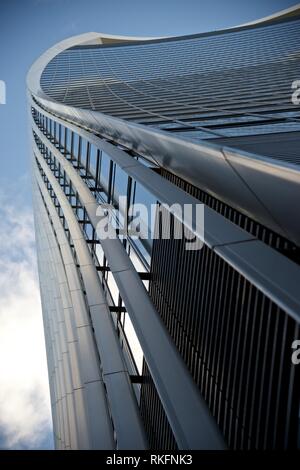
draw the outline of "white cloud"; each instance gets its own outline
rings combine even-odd
[[[29,204],[25,205],[20,195],[15,199],[16,192],[4,182],[1,186],[0,193],[0,448],[39,448],[50,437],[51,427],[50,407],[46,361],[38,281],[36,271],[33,219]]]

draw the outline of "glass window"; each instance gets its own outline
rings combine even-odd
[[[146,272],[146,270],[144,266],[139,257],[132,246],[129,243],[128,245],[128,250],[129,256],[137,272]]]
[[[97,147],[96,149],[95,145],[91,144],[90,147],[90,168],[91,172],[95,175],[96,170],[97,154]]]
[[[127,312],[125,315],[124,326],[124,330],[133,356],[137,367],[140,374],[142,373],[143,359],[143,352],[139,341],[129,316]]]
[[[101,244],[97,244],[96,247],[96,254],[98,261],[101,267],[102,265],[103,267],[104,261],[104,254],[103,250],[101,246]]]
[[[107,282],[111,296],[115,305],[119,304],[118,303],[119,297],[119,291],[117,285],[111,272],[109,271],[107,274]]]
[[[68,152],[71,152],[71,132],[67,127],[66,129],[66,148]]]
[[[114,202],[118,205],[120,211],[124,214],[125,212],[127,200],[128,175],[117,165],[115,165],[114,180],[114,189],[113,198]]]
[[[92,240],[93,238],[94,233],[93,230],[92,226],[89,224],[85,224],[85,232],[89,240]]]
[[[81,162],[84,167],[86,165],[87,149],[87,142],[86,140],[82,138],[81,141]]]
[[[102,152],[101,161],[101,165],[100,182],[107,196],[108,193],[109,185],[110,166],[111,161],[109,156],[104,152]]]
[[[74,133],[73,151],[73,154],[76,159],[78,158],[79,139],[79,137],[77,133]]]
[[[131,206],[132,214],[139,219],[141,236],[144,238],[151,240],[153,239],[155,221],[151,218],[151,206],[157,202],[154,196],[148,191],[139,183],[135,182]]]
[[[57,128],[58,126],[56,122],[54,120],[54,137],[56,141],[58,137],[57,136]]]

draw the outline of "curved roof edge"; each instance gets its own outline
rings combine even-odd
[[[57,55],[61,52],[69,48],[82,45],[101,45],[105,46],[120,45],[126,43],[137,43],[146,41],[149,42],[156,41],[185,39],[195,37],[218,34],[234,31],[241,29],[246,29],[249,27],[260,26],[280,20],[288,19],[292,19],[300,14],[300,2],[294,6],[280,11],[259,19],[236,26],[210,32],[206,32],[190,35],[181,36],[147,37],[133,36],[113,35],[104,33],[92,32],[85,33],[68,38],[61,41],[50,48],[45,52],[33,63],[28,72],[27,77],[27,86],[31,92],[37,95],[42,95],[46,96],[42,91],[39,83],[41,74],[46,65]]]
[[[65,50],[78,45],[102,45],[133,42],[147,41],[154,38],[133,37],[117,35],[112,35],[94,32],[88,32],[65,39],[57,43],[42,54],[31,66],[27,74],[27,86],[30,92],[31,92],[37,97],[41,97],[45,99],[51,99],[41,90],[40,81],[41,75],[44,69],[51,60],[57,55]]]
[[[265,17],[242,24],[240,27],[251,25],[257,25],[261,23],[266,23],[274,21],[278,19],[282,19],[291,18],[299,14],[300,10],[300,3],[294,5],[293,6],[283,10],[281,10]]]
[[[40,77],[46,65],[59,53],[71,47],[92,44],[115,45],[133,42],[154,41],[150,38],[125,37],[91,32],[66,39],[47,50],[31,67],[27,76],[27,85],[30,93],[42,107],[59,117],[70,121],[91,131],[97,132],[145,156],[155,156],[155,160],[163,167],[193,184],[213,194],[225,202],[291,240],[300,246],[300,222],[294,202],[300,199],[300,172],[296,166],[277,162],[272,159],[206,142],[194,143],[175,137],[167,132],[126,121],[98,112],[65,105],[54,100],[44,93],[40,85]],[[297,16],[300,12],[300,5],[291,8],[244,26],[225,30],[226,32],[251,28],[279,20]],[[155,40],[172,40],[176,38],[161,38]]]

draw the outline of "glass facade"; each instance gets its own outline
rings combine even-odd
[[[106,46],[85,45],[75,46],[54,57],[45,68],[41,76],[41,87],[49,96],[65,104],[99,111],[113,116],[176,133],[177,136],[194,141],[202,140],[300,131],[299,114],[291,102],[291,83],[299,77],[300,69],[298,57],[300,36],[300,19],[293,19],[248,29],[244,28],[234,31],[225,31],[218,34],[203,34],[192,37],[133,44]]]
[[[243,175],[229,160],[231,154],[250,167],[264,161],[271,191],[276,189],[275,179],[285,175],[282,200],[297,193],[299,177],[295,146],[300,129],[298,109],[291,103],[291,83],[299,74],[299,11],[291,17],[219,32],[159,40],[121,40],[117,43],[93,34],[69,40],[40,58],[28,74],[28,88],[31,119],[33,188],[37,243],[55,442],[57,449],[243,449],[296,448],[299,444],[300,371],[291,361],[291,345],[300,335],[300,269],[298,225],[281,226],[287,211],[278,212],[269,204],[268,195],[253,189],[250,170]],[[184,206],[200,207],[204,216],[204,232],[197,230],[194,212],[187,221],[183,216]],[[186,251],[185,240],[175,238],[183,230],[204,245],[200,250]],[[116,236],[100,237],[99,224],[108,219],[104,228]],[[181,216],[166,207],[177,203]],[[279,139],[277,154],[270,139]],[[168,219],[170,238],[163,238]],[[263,145],[267,150],[257,156]]]

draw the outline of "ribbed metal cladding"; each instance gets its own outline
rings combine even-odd
[[[294,261],[300,264],[300,249],[295,244],[278,234],[242,213],[220,200],[199,188],[187,182],[183,179],[171,173],[163,168],[159,169],[162,176],[196,198],[200,201],[220,214],[232,222],[253,235],[257,238]]]
[[[158,395],[146,362],[144,360],[143,365],[143,369],[142,373],[144,382],[141,389],[141,396],[140,405],[141,415],[144,422],[145,428],[150,445],[152,450],[177,450],[177,444]]]
[[[184,240],[171,240],[156,239],[154,243],[151,270],[150,295],[165,324],[225,437],[229,447],[235,449],[296,448],[299,422],[298,414],[300,395],[300,369],[291,363],[291,343],[299,336],[300,326],[273,302],[206,246],[197,251],[186,251]],[[148,378],[142,389],[141,410],[146,409],[151,404],[152,410],[150,414],[144,413],[147,432],[159,448],[169,449],[171,441],[168,426],[162,430],[164,420],[158,398],[147,372],[146,364],[143,369]]]

